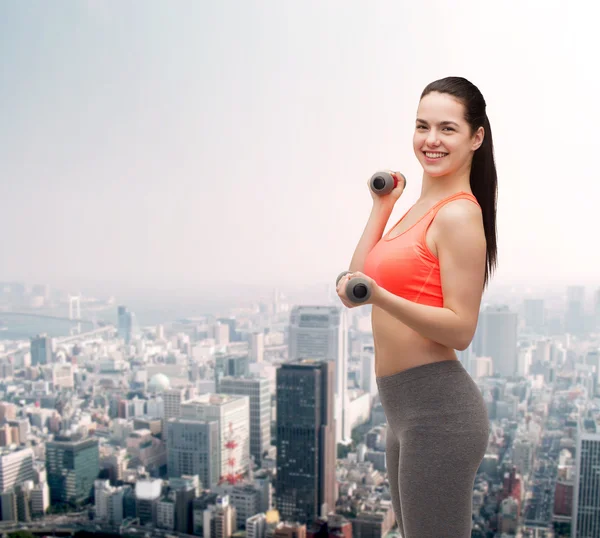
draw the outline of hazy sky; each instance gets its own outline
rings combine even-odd
[[[597,19],[588,2],[362,1],[86,1],[42,2],[7,0],[0,2],[0,279],[65,285],[68,281],[102,283],[111,286],[217,288],[228,285],[331,282],[348,265],[372,205],[365,181],[380,167],[404,171],[409,183],[390,220],[390,227],[419,196],[421,173],[411,142],[419,93],[428,82],[449,75],[466,76],[484,92],[495,143],[499,180],[499,269],[494,282],[600,283],[598,243],[599,208],[600,88]]]

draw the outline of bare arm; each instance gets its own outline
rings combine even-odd
[[[370,302],[386,311],[424,337],[450,348],[460,350],[466,349],[472,340],[476,329],[483,288],[486,258],[486,242],[480,209],[469,200],[458,200],[441,208],[434,222],[436,226],[435,241],[438,253],[444,302],[443,308],[419,304],[397,296],[378,286],[374,287],[372,298]]]
[[[381,238],[394,207],[392,203],[382,203],[378,201],[374,201],[370,215],[361,237],[354,252],[349,268],[350,271],[363,271],[364,263],[367,256]]]
[[[402,174],[389,171],[401,178],[396,187],[388,194],[382,197],[375,194],[369,189],[373,202],[372,210],[362,235],[358,243],[350,263],[349,271],[363,271],[365,261],[367,256],[381,238],[393,209],[395,204],[403,192],[406,186],[406,181]],[[366,185],[369,186],[369,180]]]

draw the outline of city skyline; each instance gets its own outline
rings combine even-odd
[[[493,5],[464,1],[461,11],[437,1],[407,6],[389,2],[371,6],[343,3],[287,5],[271,2],[261,9],[251,3],[173,6],[148,1],[140,11],[131,3],[112,4],[89,1],[54,7],[5,1],[0,8],[0,31],[4,62],[0,77],[0,175],[0,224],[3,228],[1,280],[23,280],[144,294],[148,290],[235,294],[247,287],[320,285],[332,281],[348,264],[368,216],[371,201],[365,182],[378,167],[404,171],[409,182],[388,223],[388,230],[418,197],[421,181],[411,141],[418,96],[427,82],[450,74],[469,77],[484,93],[493,130],[499,178],[498,221],[499,266],[491,287],[525,283],[563,286],[580,283],[598,287],[596,254],[582,240],[595,224],[595,204],[600,192],[593,163],[586,158],[592,147],[600,77],[588,66],[593,64],[593,22],[582,6],[545,3],[542,11],[533,4]]]
[[[162,536],[175,529],[201,535],[208,519],[227,523],[217,538],[231,538],[237,526],[250,532],[256,520],[270,521],[279,530],[299,518],[310,528],[316,513],[303,487],[327,476],[334,484],[338,499],[325,502],[329,524],[348,526],[349,536],[361,535],[361,525],[373,525],[374,536],[394,537],[394,517],[385,492],[385,416],[372,379],[375,349],[367,311],[355,312],[350,324],[336,326],[336,316],[344,313],[342,305],[302,308],[276,296],[252,309],[235,309],[228,317],[179,318],[143,329],[132,321],[136,314],[128,306],[113,304],[119,319],[97,331],[82,327],[71,334],[5,340],[0,358],[0,388],[8,396],[0,405],[0,466],[8,472],[1,501],[2,519],[15,529],[23,521],[32,529],[93,529],[129,535],[150,524]],[[483,395],[490,422],[490,438],[473,487],[473,537],[484,538],[486,531],[516,533],[517,538],[530,538],[533,527],[539,530],[538,538],[563,538],[570,527],[583,537],[597,515],[597,483],[587,470],[593,461],[586,448],[599,446],[600,416],[598,412],[600,310],[585,312],[581,286],[567,289],[568,303],[548,317],[544,298],[525,302],[518,312],[499,304],[482,310],[473,342],[456,356]],[[344,418],[351,426],[350,439],[337,445],[336,472],[324,472],[333,456],[335,396],[338,368],[348,384]],[[284,378],[284,373],[302,363],[330,371],[324,379]],[[335,343],[338,331],[348,353],[348,370]],[[327,414],[328,442],[315,421]],[[255,469],[244,474],[252,446]],[[293,480],[280,482],[276,476],[288,469]],[[312,435],[314,449],[307,450],[296,441],[305,442]],[[8,303],[0,294],[0,318]],[[295,355],[315,357],[295,362]],[[357,512],[355,502],[364,503],[364,510]],[[45,458],[36,450],[45,443]],[[84,506],[95,514],[91,522]]]

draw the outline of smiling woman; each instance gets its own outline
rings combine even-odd
[[[349,281],[360,278],[371,292],[364,304],[371,304],[377,383],[388,426],[386,451],[389,483],[397,523],[403,538],[471,537],[472,491],[476,472],[487,448],[489,425],[486,405],[479,389],[457,358],[455,351],[466,349],[474,336],[483,291],[496,264],[496,197],[497,183],[491,131],[482,94],[473,84],[461,77],[451,77],[430,83],[422,93],[417,112],[413,141],[414,152],[423,169],[421,197],[384,236],[383,232],[395,201],[402,195],[403,183],[386,195],[373,197],[373,211],[353,256],[349,272],[338,281],[338,295],[349,309],[359,305],[350,301],[346,293]]]

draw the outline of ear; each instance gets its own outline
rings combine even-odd
[[[484,129],[483,127],[479,127],[475,134],[473,135],[472,142],[472,150],[475,151],[482,145],[484,138],[485,134]]]

